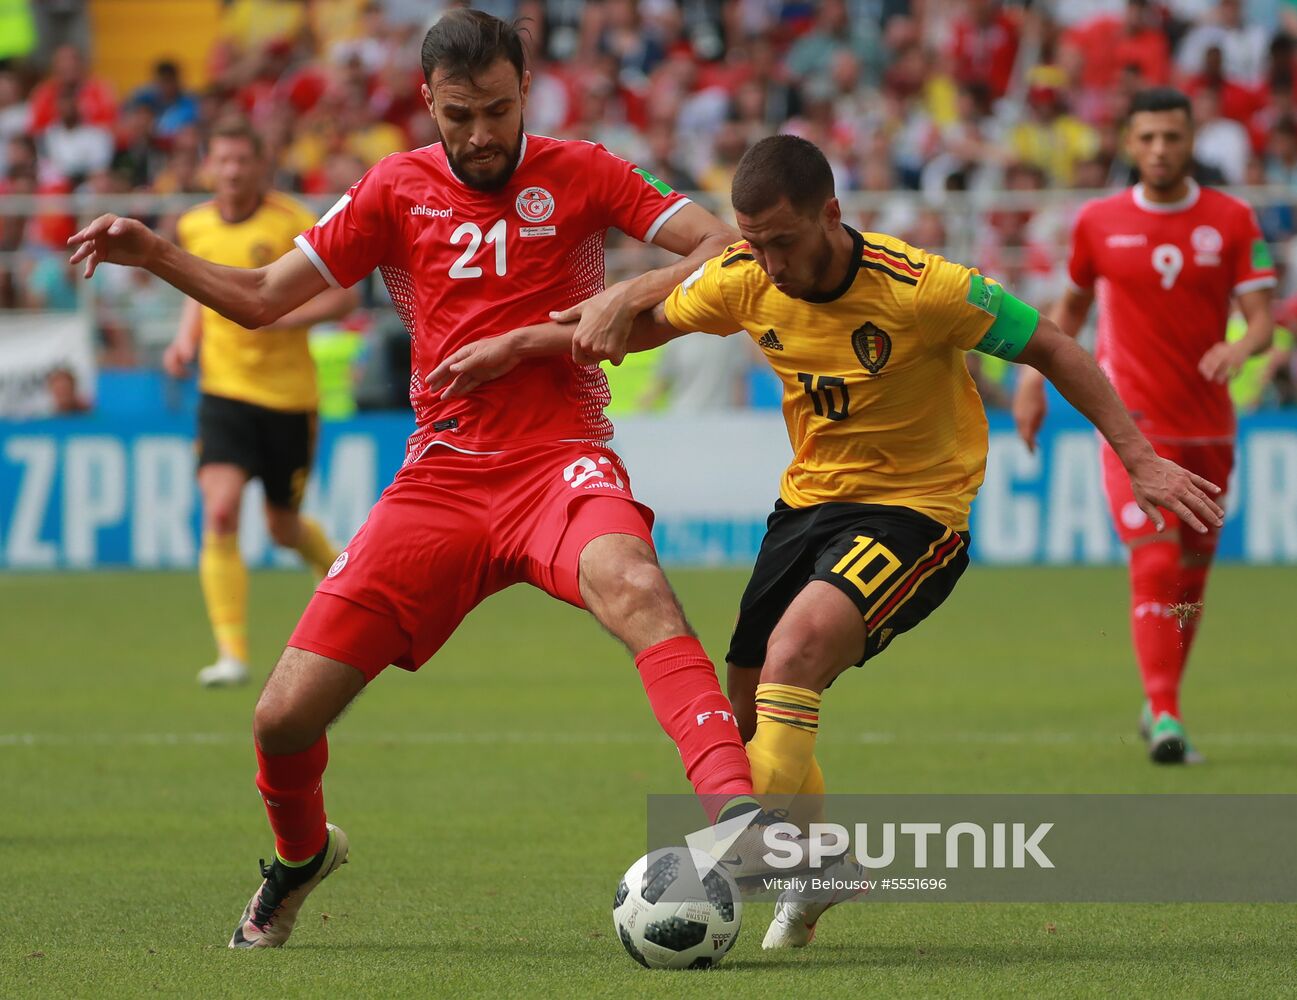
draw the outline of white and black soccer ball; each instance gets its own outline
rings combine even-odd
[[[658,849],[634,862],[619,884],[613,902],[613,922],[619,938],[629,955],[647,968],[709,968],[719,963],[734,945],[741,927],[742,907],[739,891],[732,877],[722,867],[713,867],[700,879],[697,872],[715,862],[704,853],[684,847]]]

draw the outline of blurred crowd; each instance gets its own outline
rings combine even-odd
[[[1096,189],[1129,183],[1131,170],[1121,154],[1121,126],[1128,99],[1141,86],[1172,83],[1191,94],[1197,126],[1198,175],[1208,183],[1271,188],[1257,204],[1262,226],[1282,262],[1297,230],[1291,202],[1297,195],[1297,10],[1295,0],[1056,0],[1050,3],[983,0],[826,0],[818,3],[769,0],[501,0],[473,5],[503,17],[527,19],[532,88],[526,118],[529,132],[596,141],[723,210],[735,165],[752,142],[780,131],[805,136],[827,151],[851,222],[957,255],[1043,306],[1059,291],[1067,232],[1076,203],[1043,194],[1056,189]],[[148,84],[120,94],[91,71],[86,54],[71,42],[0,64],[0,194],[92,192],[108,195],[202,193],[204,136],[215,121],[233,112],[250,118],[266,140],[276,188],[322,198],[345,189],[382,155],[436,141],[436,131],[419,95],[419,47],[425,27],[449,5],[424,0],[228,0],[201,81],[187,79],[176,61],[159,61]],[[0,308],[73,308],[79,292],[59,249],[76,222],[70,214],[23,215],[0,202]],[[142,330],[169,325],[175,300],[145,277],[107,273],[95,295],[105,363],[137,364]],[[612,256],[614,271],[646,266],[651,258],[628,248]],[[963,210],[983,193],[1018,193],[981,211]],[[1291,373],[1274,392],[1291,394]]]

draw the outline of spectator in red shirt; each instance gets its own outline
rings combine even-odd
[[[116,116],[116,106],[111,90],[105,82],[88,75],[80,52],[74,45],[62,45],[52,55],[50,75],[33,89],[30,102],[32,128],[33,132],[41,132],[58,120],[57,102],[60,94],[69,88],[74,91],[80,118],[86,125],[107,127],[112,125]]]
[[[1146,86],[1166,84],[1170,77],[1170,51],[1160,12],[1146,0],[1130,0],[1123,15],[1102,14],[1078,24],[1066,31],[1061,40],[1062,47],[1076,51],[1081,72],[1081,84],[1088,89],[1104,90],[1115,86],[1123,67],[1136,66]]]
[[[999,0],[968,0],[966,10],[952,20],[951,41],[947,54],[958,82],[985,81],[996,99],[1004,96],[1011,78],[1019,41],[1019,31],[1017,21],[1003,9]]]
[[[1241,84],[1227,77],[1225,71],[1222,50],[1216,46],[1207,50],[1203,58],[1203,69],[1201,74],[1186,81],[1184,90],[1193,99],[1203,88],[1217,91],[1220,97],[1220,112],[1223,116],[1246,124],[1265,102],[1265,92]]]

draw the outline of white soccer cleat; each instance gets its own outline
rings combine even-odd
[[[215,663],[200,670],[198,674],[198,682],[205,687],[212,687],[235,686],[247,683],[251,678],[251,674],[246,664],[232,657],[222,655]]]
[[[331,824],[327,824],[328,836],[325,847],[301,874],[275,860],[269,865],[261,864],[262,884],[248,903],[228,945],[232,949],[280,947],[287,941],[294,927],[302,905],[308,895],[325,878],[348,860],[349,844],[345,832]]]
[[[868,889],[850,887],[865,881],[869,872],[848,854],[827,867],[819,877],[848,883],[843,888],[806,892],[800,892],[790,889],[783,892],[776,903],[775,912],[762,943],[763,951],[805,947],[814,939],[819,918],[831,907],[864,894]]]

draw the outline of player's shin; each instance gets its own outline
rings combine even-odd
[[[270,824],[275,836],[276,853],[280,861],[290,866],[308,861],[322,850],[328,837],[321,780],[328,760],[327,738],[322,735],[311,747],[297,753],[280,755],[266,754],[259,745],[255,748],[259,767],[256,782],[265,804]]]
[[[649,647],[636,656],[636,665],[657,721],[678,748],[687,776],[714,822],[735,797],[752,795],[752,784],[748,761],[730,703],[722,692],[715,669],[697,639],[680,635]]]
[[[1145,692],[1155,719],[1166,713],[1179,719],[1178,692],[1185,654],[1184,637],[1177,614],[1181,604],[1180,573],[1181,552],[1177,543],[1159,540],[1132,545],[1130,561],[1132,638]]]
[[[747,748],[752,771],[754,792],[759,796],[787,797],[800,793],[813,766],[821,695],[809,689],[785,684],[763,683],[757,687],[756,698],[757,728]]]
[[[247,664],[246,611],[248,584],[246,567],[239,550],[237,534],[217,534],[208,532],[204,534],[199,563],[199,572],[205,603],[219,654],[243,664]]]

